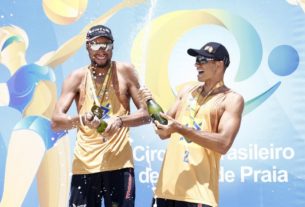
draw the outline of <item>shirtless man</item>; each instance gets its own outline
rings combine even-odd
[[[195,66],[198,72],[197,78],[199,82],[195,86],[187,87],[180,92],[173,106],[163,117],[168,120],[168,125],[162,125],[156,121],[156,133],[163,139],[170,139],[157,184],[153,203],[153,207],[205,207],[218,206],[218,183],[221,155],[225,154],[230,148],[236,136],[240,126],[244,102],[243,97],[230,89],[224,84],[224,73],[230,62],[228,52],[224,46],[218,43],[212,42],[206,44],[200,49],[188,49],[188,54],[196,57],[196,61]],[[141,91],[142,99],[146,100],[152,98],[150,93],[146,88]]]
[[[78,128],[77,133],[77,140],[74,153],[74,158],[72,166],[72,176],[69,206],[73,207],[77,206],[100,207],[102,198],[106,207],[133,207],[135,196],[135,186],[132,151],[129,139],[129,127],[137,126],[143,124],[149,123],[150,119],[144,105],[140,101],[138,96],[139,86],[139,82],[133,66],[129,64],[112,61],[113,41],[112,31],[108,27],[101,25],[97,25],[90,28],[87,34],[86,41],[86,47],[88,51],[91,62],[89,66],[74,71],[64,82],[61,95],[56,105],[52,118],[52,126],[53,130],[61,130],[74,128]],[[108,126],[103,133],[98,133],[97,129],[100,123],[100,119],[91,112],[92,106],[97,106],[100,111],[104,120],[107,119]],[[78,115],[71,117],[67,113],[73,101],[75,101],[77,107]],[[132,99],[138,110],[130,115],[130,99]]]

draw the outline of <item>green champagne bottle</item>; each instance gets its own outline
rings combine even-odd
[[[100,119],[100,123],[98,127],[97,128],[97,132],[102,133],[104,132],[108,124],[107,123],[107,122],[102,119],[103,112],[100,107],[99,107],[95,104],[94,104],[91,109],[91,112]]]
[[[168,123],[168,122],[165,118],[161,117],[160,112],[164,113],[163,112],[163,111],[160,105],[153,100],[154,99],[150,99],[146,101],[147,106],[149,115],[151,116],[153,120],[157,120],[160,124],[167,125]]]
[[[100,119],[100,123],[97,129],[97,132],[102,133],[104,132],[107,127],[108,123],[107,125],[107,122],[102,119]]]

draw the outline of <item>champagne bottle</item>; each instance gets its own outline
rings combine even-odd
[[[146,101],[147,106],[149,115],[151,116],[153,120],[157,120],[160,124],[167,125],[168,123],[168,122],[165,118],[161,117],[160,112],[164,113],[163,112],[163,111],[160,105],[152,99],[150,99]]]
[[[100,107],[99,107],[95,104],[94,104],[91,109],[91,112],[100,119],[100,123],[98,127],[97,128],[97,132],[102,133],[104,132],[108,124],[107,123],[107,122],[102,119],[103,112]]]
[[[100,119],[100,123],[97,129],[97,132],[102,133],[104,132],[107,127],[108,123],[107,125],[107,122],[102,119]]]

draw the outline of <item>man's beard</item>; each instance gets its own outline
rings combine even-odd
[[[110,60],[107,60],[104,64],[100,64],[96,63],[97,62],[91,59],[91,65],[95,67],[101,68],[105,68],[110,65]]]

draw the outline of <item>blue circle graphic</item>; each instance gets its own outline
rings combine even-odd
[[[297,68],[299,64],[299,56],[296,50],[292,47],[288,45],[280,45],[273,49],[269,56],[269,58],[268,63],[271,70],[274,74],[281,76],[285,76],[289,75],[294,72]]]

